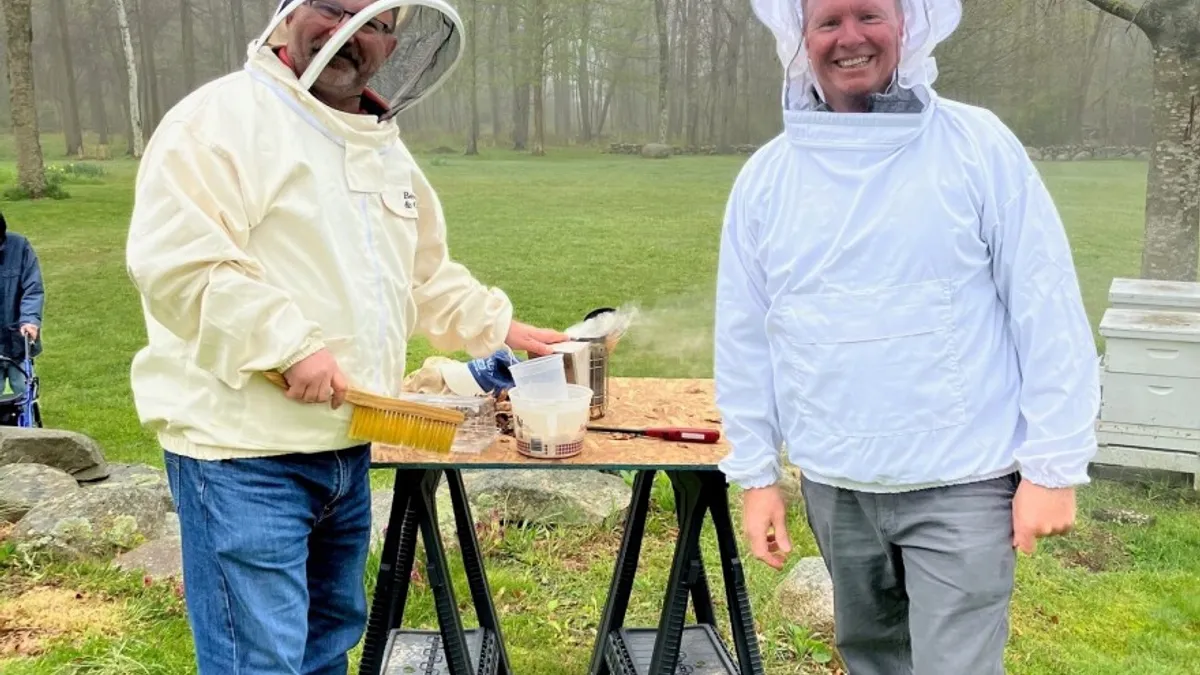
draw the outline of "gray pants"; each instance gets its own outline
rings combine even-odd
[[[975,483],[894,494],[872,494],[830,487],[801,478],[808,520],[833,582],[836,645],[850,675],[1003,675],[1003,658],[1009,630],[1009,603],[1014,581],[1015,551],[1012,545],[1012,498],[1020,477],[1016,474]]]

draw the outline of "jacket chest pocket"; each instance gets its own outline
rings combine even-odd
[[[963,378],[954,337],[951,292],[945,282],[931,281],[864,292],[797,295],[785,298],[773,312],[770,329],[784,367],[777,387],[788,402],[796,404],[809,428],[819,434],[846,437],[870,437],[927,432],[965,424],[966,416]]]

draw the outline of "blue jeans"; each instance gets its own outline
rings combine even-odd
[[[200,675],[346,675],[349,652],[363,636],[367,615],[364,574],[370,539],[369,447],[362,447],[316,454],[214,461],[197,460],[165,452],[165,467],[181,525],[184,590]]]
[[[0,392],[2,392],[5,385],[10,385],[13,394],[21,394],[26,390],[27,384],[25,374],[20,364],[8,364],[4,366],[2,373],[0,373]]]

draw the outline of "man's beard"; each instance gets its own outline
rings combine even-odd
[[[361,74],[359,68],[359,64],[346,49],[338,53],[325,67],[318,80],[327,87],[339,89],[346,89],[364,83],[360,83]]]

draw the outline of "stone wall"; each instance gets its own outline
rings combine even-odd
[[[1109,160],[1117,159],[1128,160],[1140,160],[1144,161],[1149,159],[1149,149],[1133,146],[1099,146],[1077,145],[1057,145],[1042,147],[1027,147],[1027,153],[1036,161],[1064,161]]]
[[[1145,161],[1149,159],[1149,149],[1133,146],[1056,145],[1043,147],[1027,147],[1027,153],[1036,161],[1128,160],[1138,160]],[[757,150],[759,146],[748,144],[733,145],[727,153],[719,153],[714,145],[692,146],[671,146],[671,155],[713,155],[722,154],[751,155]],[[607,154],[639,155],[643,154],[644,144],[626,143],[611,143],[603,152]]]
[[[718,152],[716,146],[710,145],[702,146],[670,146],[674,155],[712,155],[723,154]],[[611,154],[641,155],[643,150],[643,144],[623,143],[611,143],[602,153]],[[743,144],[732,146],[727,154],[751,155],[759,148],[755,145]]]

